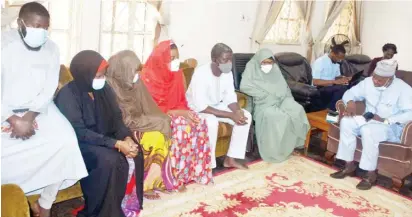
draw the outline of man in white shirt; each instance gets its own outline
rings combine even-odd
[[[357,185],[357,189],[368,190],[376,183],[377,175],[376,171],[379,152],[379,144],[384,141],[399,142],[404,127],[408,122],[412,121],[412,87],[400,79],[396,78],[395,75],[397,64],[395,60],[389,59],[378,62],[373,75],[367,78],[346,92],[343,97],[343,100],[346,105],[345,117],[343,117],[340,123],[340,141],[336,158],[346,161],[346,167],[330,176],[339,180],[355,173],[356,166],[353,160],[356,147],[356,136],[360,135],[362,140],[362,155],[360,160],[359,167],[367,172],[366,177]],[[365,101],[366,105],[366,110],[364,116],[354,116],[355,112],[355,101]]]
[[[18,184],[27,195],[40,193],[40,198],[35,203],[30,205],[35,216],[45,217],[50,216],[50,210],[59,190],[69,187],[82,178],[87,176],[87,171],[80,151],[75,133],[71,125],[66,118],[62,115],[53,102],[53,97],[58,84],[60,66],[58,48],[52,41],[47,39],[47,30],[49,26],[50,17],[46,8],[37,2],[31,2],[22,6],[18,20],[18,29],[2,33],[1,62],[1,104],[2,108],[1,121],[2,125],[1,166],[1,184]]]
[[[210,141],[212,156],[212,168],[216,167],[215,151],[218,132],[218,122],[224,122],[233,125],[233,129],[229,149],[224,164],[225,167],[234,167],[242,169],[247,169],[247,165],[237,162],[235,158],[244,160],[250,127],[252,122],[251,115],[248,111],[240,108],[237,102],[237,96],[234,89],[234,85],[233,76],[231,71],[232,67],[232,49],[223,43],[218,43],[212,48],[211,57],[213,62],[197,67],[193,75],[188,89],[186,95],[188,102],[190,108],[199,113],[201,117],[206,118],[208,126],[208,132]]]

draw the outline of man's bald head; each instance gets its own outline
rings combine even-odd
[[[31,2],[24,4],[21,8],[19,14],[19,18],[24,20],[29,19],[30,19],[30,16],[34,15],[41,16],[41,17],[49,19],[50,17],[50,15],[47,9],[41,4],[37,2]]]

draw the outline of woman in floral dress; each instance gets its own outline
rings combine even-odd
[[[152,53],[144,66],[141,78],[156,103],[160,109],[171,117],[172,139],[171,137],[170,153],[172,172],[175,177],[175,181],[174,186],[180,190],[184,190],[186,184],[192,181],[202,184],[207,184],[212,181],[211,155],[206,123],[204,119],[200,119],[198,115],[189,109],[185,96],[185,92],[183,71],[179,69],[180,63],[178,58],[179,54],[176,45],[170,41],[164,41],[157,46]]]

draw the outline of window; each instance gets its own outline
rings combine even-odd
[[[58,1],[49,1],[42,3],[48,10],[50,14],[51,18],[50,19],[49,36],[56,44],[59,47],[61,64],[69,64],[72,57],[71,52],[72,30],[71,32],[72,27],[71,16],[73,10],[74,2],[73,0],[60,0]],[[9,26],[13,29],[17,29],[17,19]]]
[[[355,1],[351,0],[342,10],[332,25],[329,29],[323,40],[324,44],[325,43],[334,35],[339,34],[347,35],[346,36],[350,37],[353,25],[354,20],[353,19],[354,7]]]
[[[155,28],[157,23],[158,12],[156,8],[145,0],[102,0],[101,19],[100,48],[101,54],[106,58],[107,58],[119,51],[126,49],[133,50],[142,61],[145,61],[152,51],[155,32]]]
[[[265,42],[281,44],[300,44],[301,40],[301,35],[303,19],[296,4],[291,0],[285,0],[281,10],[274,24],[269,31],[264,40]]]

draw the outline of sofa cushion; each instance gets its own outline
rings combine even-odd
[[[401,79],[407,83],[411,86],[412,86],[412,71],[410,71],[398,70],[396,73],[396,77]]]
[[[65,85],[74,79],[73,78],[71,74],[71,73],[67,67],[63,65],[61,65],[60,68],[59,81],[58,85],[58,89],[60,89]]]
[[[358,54],[352,54],[354,55],[349,55],[345,56],[345,60],[346,60],[351,63],[356,64],[368,64],[372,61],[370,57],[366,55]]]
[[[219,124],[218,131],[218,135],[219,139],[221,137],[230,137],[232,132],[233,126],[229,124],[220,122]]]
[[[306,58],[301,55],[297,53],[289,52],[281,52],[283,53],[279,53],[275,54],[275,59],[286,81],[293,81],[309,85],[313,84],[312,83],[312,70],[310,65],[306,59]]]

